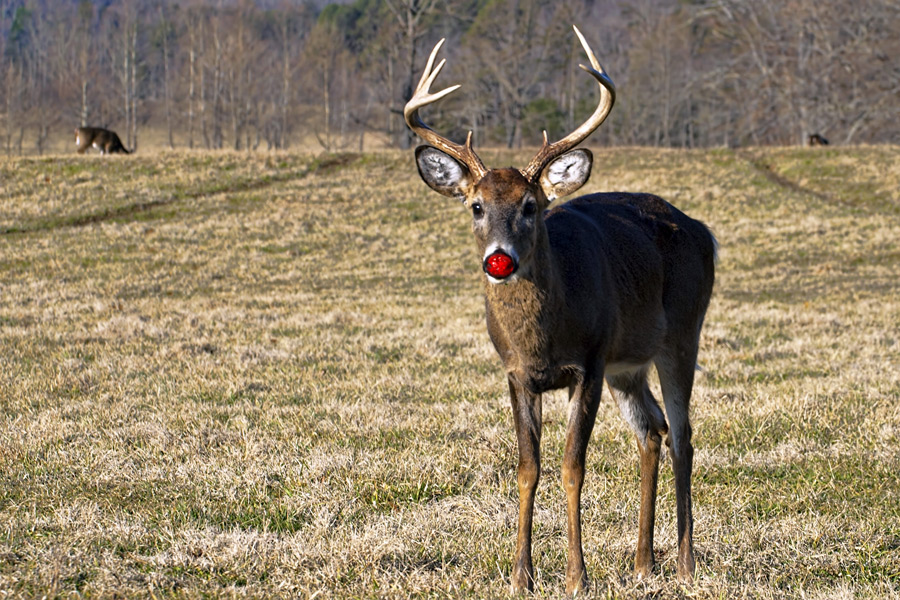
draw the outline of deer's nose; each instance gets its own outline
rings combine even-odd
[[[511,256],[501,250],[498,250],[485,257],[483,264],[483,269],[485,273],[494,278],[500,280],[504,279],[510,276],[517,270],[518,266],[517,261]]]

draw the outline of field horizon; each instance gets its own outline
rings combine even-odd
[[[169,150],[125,156],[0,157],[0,597],[369,598],[508,597],[517,507],[515,439],[504,377],[485,328],[481,276],[467,214],[458,203],[433,193],[418,179],[412,150],[337,154]],[[655,534],[657,567],[647,581],[632,577],[639,502],[638,457],[632,435],[606,390],[589,449],[583,508],[585,557],[593,598],[900,598],[900,145],[715,149],[594,148],[594,174],[580,193],[615,190],[653,192],[710,226],[720,243],[717,281],[703,334],[693,401],[696,582],[676,583],[674,487],[668,455],[661,463]],[[558,391],[544,397],[543,469],[534,518],[535,597],[558,598],[565,591],[565,499],[559,483],[567,398]],[[494,149],[480,152],[489,166],[524,165],[529,153]]]

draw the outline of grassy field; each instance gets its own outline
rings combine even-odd
[[[516,521],[515,443],[504,378],[484,327],[479,264],[463,207],[428,190],[417,177],[411,153],[336,155],[169,153],[149,155],[0,159],[0,597],[75,597],[501,597],[507,594]],[[629,430],[608,396],[593,435],[584,503],[584,549],[594,597],[659,598],[900,598],[900,147],[678,151],[638,149],[598,149],[589,190],[654,191],[710,225],[721,243],[718,279],[702,342],[693,411],[696,450],[694,491],[697,580],[691,587],[675,584],[674,493],[668,459],[661,470],[656,532],[658,569],[647,582],[631,578],[639,500],[637,452]],[[535,518],[536,596],[555,599],[565,590],[565,502],[559,481],[567,399],[556,393],[545,398],[544,470]],[[522,164],[527,157],[485,152],[487,164]]]

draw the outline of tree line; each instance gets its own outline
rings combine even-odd
[[[611,117],[592,140],[597,144],[690,147],[803,143],[809,134],[820,133],[836,143],[897,143],[900,139],[897,115],[900,90],[900,4],[893,0],[375,0],[329,3],[318,1],[240,0],[215,2],[151,0],[0,0],[0,140],[6,153],[43,153],[62,132],[67,136],[77,124],[116,128],[128,148],[138,148],[145,132],[156,131],[166,147],[271,149],[310,145],[332,151],[373,145],[407,147],[412,141],[401,114],[433,45],[443,37],[447,64],[434,89],[462,82],[464,87],[429,109],[428,122],[458,141],[471,129],[475,144],[515,148],[540,143],[542,129],[558,138],[577,126],[596,105],[596,84],[576,66],[586,60],[570,26],[577,23],[618,88],[618,100]]]

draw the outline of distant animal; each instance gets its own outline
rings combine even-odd
[[[566,572],[566,593],[580,595],[588,584],[582,548],[581,505],[587,447],[600,404],[604,379],[637,440],[640,456],[641,500],[634,570],[639,577],[650,576],[654,561],[653,541],[659,458],[664,435],[672,456],[677,522],[677,577],[690,582],[695,569],[691,489],[693,450],[689,408],[701,330],[714,285],[716,242],[708,227],[652,194],[618,192],[589,194],[558,205],[552,202],[579,189],[591,176],[592,152],[574,148],[598,128],[612,109],[616,89],[579,31],[575,28],[592,66],[582,66],[599,84],[599,104],[587,121],[558,142],[549,143],[545,132],[543,145],[526,168],[486,168],[471,146],[471,131],[465,144],[454,143],[425,125],[418,111],[455,90],[459,85],[432,94],[429,89],[445,62],[433,66],[443,40],[434,47],[414,94],[403,111],[407,125],[429,144],[416,148],[417,168],[425,183],[440,194],[462,201],[471,214],[472,230],[481,259],[488,334],[506,370],[518,448],[519,509],[516,550],[510,569],[513,591],[533,589],[532,526],[536,491],[541,470],[542,393],[561,388],[569,390],[568,424],[560,477],[567,497],[568,558]],[[646,380],[653,365],[658,373],[665,407],[664,415]]]
[[[93,147],[97,149],[102,154],[122,153],[127,154],[131,153],[124,146],[119,137],[114,131],[102,128],[92,127],[79,127],[74,129],[75,135],[75,145],[79,154],[85,153],[88,148]]]
[[[817,133],[815,133],[810,135],[809,134],[808,143],[809,146],[816,146],[829,145],[829,141],[824,137]]]

